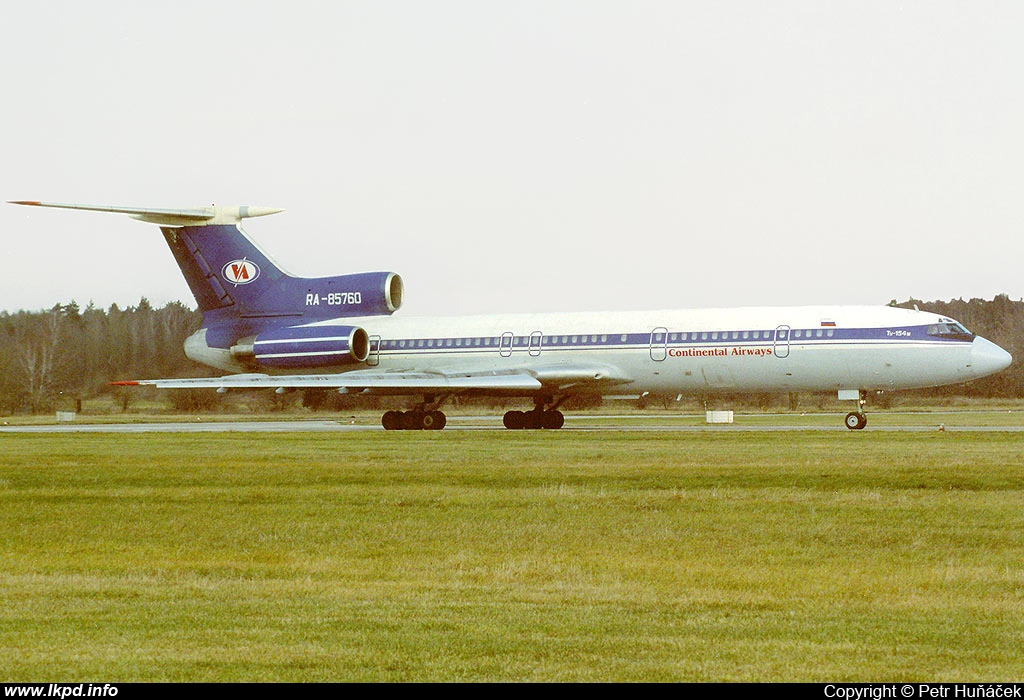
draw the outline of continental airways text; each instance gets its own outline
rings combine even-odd
[[[671,357],[698,357],[743,356],[768,357],[772,355],[772,349],[765,347],[752,348],[744,347],[719,347],[715,348],[670,348],[667,353]]]

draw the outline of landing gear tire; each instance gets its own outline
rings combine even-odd
[[[402,429],[402,416],[401,412],[390,410],[382,414],[381,423],[385,430],[398,430]]]
[[[444,413],[437,410],[429,411],[423,413],[420,421],[422,429],[429,430],[442,430],[446,424],[446,417]]]
[[[845,418],[845,424],[848,429],[853,430],[861,430],[867,425],[867,418],[865,414],[857,412],[849,412]]]
[[[544,429],[560,429],[564,424],[564,416],[560,410],[548,410],[543,413],[541,425]]]
[[[423,412],[414,410],[410,410],[402,413],[402,419],[401,421],[403,430],[420,430],[424,428],[422,421],[423,417]]]
[[[522,429],[526,427],[527,419],[526,413],[521,411],[507,411],[503,417],[503,424],[505,428],[514,430],[518,429]]]

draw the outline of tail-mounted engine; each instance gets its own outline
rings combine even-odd
[[[265,369],[297,369],[322,368],[364,362],[369,354],[369,338],[364,329],[353,325],[310,325],[329,320],[343,322],[347,318],[389,315],[401,306],[404,293],[403,279],[394,272],[371,272],[321,278],[283,277],[264,293],[269,299],[250,300],[247,307],[236,303],[203,312],[203,328],[186,341],[185,352],[190,359],[231,372],[250,372]]]
[[[231,355],[237,360],[265,368],[282,369],[296,369],[333,366],[365,362],[369,353],[369,340],[366,331],[358,326],[326,326],[299,327],[272,329],[240,342],[231,348]]]
[[[294,279],[292,283],[303,285],[302,311],[304,317],[327,317],[377,315],[391,314],[402,306],[404,286],[401,276],[393,272],[368,272],[321,278]]]

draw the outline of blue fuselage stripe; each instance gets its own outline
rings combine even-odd
[[[909,327],[853,328],[842,329],[832,327],[809,329],[716,331],[708,331],[581,334],[543,334],[519,335],[512,337],[499,335],[449,338],[382,339],[377,350],[383,354],[494,351],[555,351],[562,349],[697,348],[727,344],[731,347],[785,345],[795,346],[804,345],[845,344],[890,342],[937,343],[961,342],[970,344],[970,339],[945,337],[928,334],[926,325]]]

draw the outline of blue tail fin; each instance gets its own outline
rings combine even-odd
[[[244,316],[303,315],[294,300],[267,293],[280,288],[282,280],[291,279],[271,259],[258,249],[237,225],[210,225],[206,226],[161,227],[165,239],[202,313],[233,307],[233,313]]]
[[[394,272],[375,272],[316,278],[295,277],[285,272],[245,234],[238,225],[207,225],[203,226],[162,227],[164,237],[182,272],[202,312],[246,318],[263,319],[290,317],[306,322],[349,316],[392,314],[401,305],[403,290],[401,277]]]
[[[400,308],[404,291],[401,276],[392,272],[370,272],[318,278],[301,278],[287,274],[245,234],[239,225],[242,219],[278,213],[283,210],[263,207],[208,206],[191,209],[165,209],[18,201],[12,203],[35,206],[122,213],[141,221],[160,225],[165,239],[186,280],[204,317],[204,324],[211,347],[227,348],[240,339],[269,329],[310,323],[334,318],[389,314]]]

